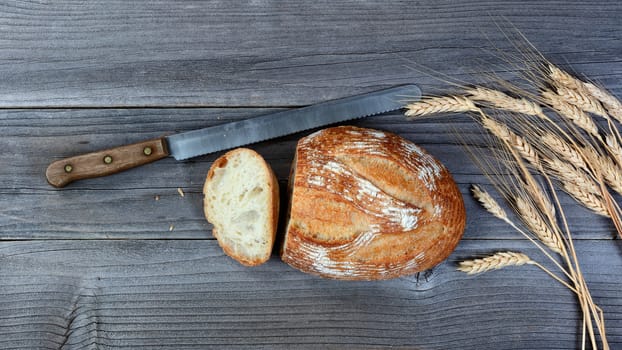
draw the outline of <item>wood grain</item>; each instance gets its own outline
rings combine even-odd
[[[224,255],[215,241],[89,241],[0,242],[0,295],[0,348],[129,348],[191,349],[220,348],[226,345],[241,348],[262,347],[274,349],[357,348],[378,348],[385,347],[433,349],[568,349],[577,347],[580,316],[573,294],[533,266],[510,268],[473,277],[454,270],[458,259],[500,250],[499,242],[463,241],[448,260],[427,273],[388,281],[354,282],[327,280],[300,273],[273,257],[266,265],[248,269]],[[622,345],[622,297],[618,288],[622,275],[622,259],[617,245],[610,242],[585,241],[578,244],[577,249],[594,297],[605,311],[612,350]],[[550,267],[528,241],[504,242],[503,249],[521,250]]]
[[[52,162],[48,167],[45,175],[49,184],[55,187],[60,188],[64,187],[70,183],[79,180],[111,175],[146,164],[150,163],[168,156],[167,144],[165,138],[158,138],[102,150],[95,151],[88,153],[74,156]]]
[[[86,180],[74,183],[58,191],[46,183],[45,170],[50,161],[156,137],[174,131],[184,131],[241,119],[265,113],[275,109],[224,109],[198,108],[194,109],[121,109],[35,110],[16,110],[0,111],[0,129],[5,133],[0,140],[0,148],[10,150],[0,154],[0,163],[12,165],[0,168],[0,202],[4,206],[0,214],[0,239],[89,239],[112,238],[211,238],[209,223],[205,221],[202,210],[202,186],[210,165],[222,152],[195,158],[189,161],[178,162],[171,158],[104,178]],[[489,184],[471,160],[455,134],[459,130],[462,138],[481,143],[481,130],[466,116],[452,116],[409,123],[399,112],[352,121],[348,124],[391,131],[422,146],[449,168],[460,188],[466,202],[468,226],[465,239],[517,239],[518,235],[484,211],[470,198],[469,187],[472,183]],[[286,184],[297,140],[310,131],[249,146],[264,156],[273,168],[281,184],[282,202],[286,205]],[[613,228],[607,219],[601,218],[578,206],[567,196],[561,195],[572,228],[579,238],[613,239]],[[183,198],[176,192],[180,186],[187,195]]]
[[[495,57],[494,48],[513,48],[497,25],[506,19],[519,29],[550,58],[559,63],[570,62],[574,69],[615,88],[614,92],[621,93],[616,83],[622,75],[621,69],[613,69],[610,63],[619,62],[622,33],[619,22],[622,5],[617,1],[563,1],[540,1],[536,2],[473,0],[456,5],[455,1],[342,1],[338,4],[327,2],[290,1],[287,6],[278,6],[267,0],[185,1],[181,4],[163,0],[117,0],[83,3],[64,0],[51,2],[29,1],[0,1],[0,21],[3,29],[0,41],[0,107],[217,106],[285,106],[304,105],[342,95],[349,95],[395,84],[416,82],[428,86],[439,86],[439,81],[419,71],[421,65],[460,79],[470,79],[471,73],[485,69],[506,72]]]
[[[201,185],[217,153],[182,162],[167,159],[106,178],[81,181],[57,191],[46,183],[45,170],[50,161],[291,107],[300,106],[404,83],[416,83],[430,96],[451,89],[447,76],[472,84],[488,71],[514,81],[517,73],[499,57],[499,52],[517,53],[510,39],[515,26],[550,60],[598,82],[622,97],[622,4],[618,1],[434,1],[292,1],[242,0],[220,1],[114,0],[104,1],[0,1],[0,245],[0,349],[205,349],[209,348],[272,349],[358,348],[375,349],[577,349],[580,331],[579,312],[574,296],[532,265],[469,278],[454,271],[456,260],[502,250],[520,250],[541,262],[543,257],[509,228],[485,212],[467,195],[470,183],[488,184],[453,135],[456,129],[469,141],[481,142],[481,132],[464,116],[408,122],[398,113],[357,120],[349,124],[392,131],[426,148],[450,168],[466,200],[467,228],[463,240],[448,261],[419,275],[378,283],[328,281],[305,275],[272,258],[265,266],[245,269],[221,253],[201,212]],[[588,282],[597,303],[604,309],[611,349],[622,348],[621,247],[608,220],[595,216],[561,196]],[[296,142],[303,133],[251,145],[271,163],[284,189]],[[182,198],[176,190],[180,186],[187,195]]]

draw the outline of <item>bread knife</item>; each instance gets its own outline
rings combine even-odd
[[[60,188],[76,180],[105,176],[152,162],[168,156],[181,160],[266,140],[343,121],[390,112],[402,108],[406,101],[418,100],[421,96],[421,91],[416,85],[408,84],[364,94],[328,101],[305,107],[287,110],[238,121],[172,135],[54,161],[46,169],[46,179],[52,186]]]

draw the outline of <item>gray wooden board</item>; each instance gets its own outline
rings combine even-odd
[[[461,79],[484,68],[496,70],[482,50],[496,47],[511,48],[496,23],[506,19],[522,31],[547,55],[558,62],[570,61],[575,69],[619,90],[615,83],[622,74],[622,69],[609,63],[621,61],[620,49],[622,4],[618,1],[462,1],[342,1],[335,5],[332,1],[290,1],[282,5],[263,0],[203,1],[134,1],[116,0],[101,2],[56,1],[52,2],[4,1],[0,4],[0,21],[2,28],[0,39],[0,106],[14,107],[51,106],[285,106],[298,105],[396,83],[416,82],[426,85],[439,85],[436,81],[412,69],[419,63]]]
[[[3,205],[0,214],[0,239],[34,239],[163,238],[169,239],[200,238],[211,237],[209,224],[205,221],[202,210],[202,184],[212,161],[224,152],[199,157],[182,163],[170,158],[114,176],[77,182],[61,190],[52,189],[45,180],[45,168],[53,160],[159,136],[175,131],[183,131],[245,118],[269,112],[274,109],[214,109],[194,108],[190,109],[139,109],[13,110],[0,112],[0,128],[6,132],[0,140],[0,148],[9,151],[0,154],[1,163],[12,165],[0,168],[0,201]],[[481,137],[481,131],[467,116],[409,122],[399,112],[352,121],[347,124],[392,131],[422,146],[448,166],[461,189],[468,208],[469,230],[464,238],[471,239],[483,238],[512,239],[520,237],[504,224],[493,219],[470,198],[469,189],[472,183],[485,184],[489,182],[474,165],[456,133],[476,141]],[[297,140],[310,132],[305,132],[249,146],[265,156],[280,180],[282,192],[286,192],[287,179]],[[568,198],[562,197],[572,227],[578,238],[612,239],[613,235],[610,220],[597,217]],[[183,198],[178,192],[178,186],[185,193]],[[288,200],[283,196],[284,207]]]
[[[425,274],[387,281],[353,282],[327,280],[307,275],[291,268],[275,257],[260,267],[246,268],[224,255],[214,241],[133,241],[98,240],[82,241],[0,242],[0,295],[0,346],[34,348],[38,347],[75,349],[124,347],[137,348],[217,348],[224,345],[247,347],[258,345],[268,348],[348,348],[390,346],[427,349],[569,349],[577,346],[580,315],[573,294],[533,266],[510,268],[474,277],[455,271],[455,260],[499,250],[500,244],[495,241],[463,241],[448,260]],[[617,245],[612,242],[582,241],[576,246],[594,298],[604,308],[612,349],[622,346],[622,294],[618,291],[622,275],[622,259]],[[528,241],[503,242],[503,248],[523,251],[553,269]]]
[[[79,182],[59,191],[46,184],[43,174],[50,161],[85,152],[229,121],[404,83],[418,83],[427,95],[446,90],[445,75],[476,83],[484,70],[515,80],[513,69],[502,63],[495,48],[516,52],[497,24],[512,36],[514,25],[551,60],[596,81],[622,96],[622,4],[618,1],[319,1],[112,1],[99,2],[51,1],[0,1],[0,234],[0,348],[49,349],[136,348],[277,348],[562,349],[578,347],[581,317],[572,294],[531,265],[469,278],[453,270],[458,259],[508,249],[525,251],[541,262],[543,257],[509,227],[488,215],[467,195],[470,183],[489,183],[474,166],[454,135],[454,129],[471,141],[481,142],[481,132],[464,116],[409,123],[399,112],[355,121],[349,124],[392,131],[422,146],[448,166],[464,195],[468,213],[467,230],[456,252],[445,263],[426,273],[383,282],[338,282],[305,275],[280,262],[277,256],[261,267],[249,269],[235,263],[220,251],[201,212],[201,189],[206,171],[220,152],[180,163],[170,159],[110,177]],[[593,215],[562,195],[561,200],[578,243],[577,248],[596,302],[604,309],[611,348],[622,348],[621,246],[607,220]],[[305,132],[253,145],[271,163],[284,189],[296,142]],[[177,192],[178,186],[187,194],[182,199]]]

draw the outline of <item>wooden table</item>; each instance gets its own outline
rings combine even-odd
[[[43,172],[52,160],[176,132],[198,128],[405,83],[417,83],[428,94],[447,90],[443,75],[474,82],[482,71],[506,74],[508,66],[494,64],[494,47],[512,51],[512,46],[498,26],[511,31],[513,25],[552,61],[594,79],[622,97],[622,4],[617,1],[290,1],[1,1],[0,12],[0,348],[47,349],[153,349],[260,348],[271,349],[354,348],[453,349],[575,349],[580,341],[580,311],[572,293],[531,265],[470,277],[454,270],[458,260],[501,250],[518,250],[545,261],[528,241],[478,207],[467,193],[470,183],[487,183],[457,141],[453,131],[478,132],[465,115],[409,123],[399,112],[355,121],[350,124],[393,131],[425,148],[450,168],[465,197],[469,217],[464,238],[449,259],[433,269],[416,275],[383,282],[348,282],[327,280],[303,274],[281,262],[276,253],[265,266],[244,268],[221,252],[202,213],[202,183],[216,153],[181,162],[168,159],[114,176],[75,183],[60,191],[47,185]],[[563,197],[584,271],[596,302],[604,309],[611,349],[622,348],[622,247],[610,224]],[[284,188],[296,142],[305,132],[253,145],[272,165]]]

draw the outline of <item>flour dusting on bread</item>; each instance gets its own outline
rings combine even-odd
[[[344,279],[387,279],[423,270],[443,260],[454,248],[462,234],[465,222],[464,205],[459,191],[445,167],[421,148],[396,135],[382,131],[352,127],[335,127],[316,132],[301,140],[298,144],[291,182],[290,214],[282,254],[283,260],[299,269],[326,277]]]

